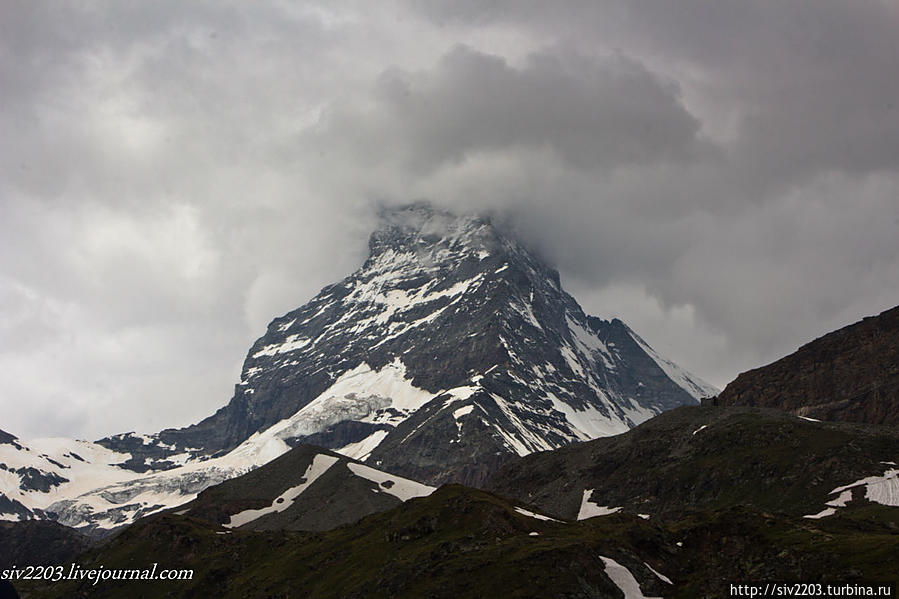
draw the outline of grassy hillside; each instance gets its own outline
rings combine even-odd
[[[27,597],[308,597],[313,598],[396,597],[621,597],[620,591],[605,573],[601,556],[610,557],[631,571],[647,596],[720,597],[728,580],[870,581],[895,579],[894,559],[899,555],[899,509],[871,505],[866,513],[854,512],[822,520],[807,520],[740,507],[697,513],[679,520],[659,523],[626,514],[616,514],[575,522],[552,522],[523,515],[506,499],[477,490],[454,485],[443,487],[429,497],[413,500],[388,512],[372,515],[355,524],[324,533],[236,531],[230,534],[199,520],[167,514],[143,520],[99,550],[91,551],[77,560],[83,567],[144,568],[157,561],[161,567],[194,569],[193,581],[160,582],[44,583],[29,586]],[[664,583],[648,566],[669,577],[675,585]]]
[[[577,516],[585,490],[592,490],[592,503],[659,518],[678,518],[695,510],[716,510],[740,505],[793,516],[816,514],[825,508],[825,503],[838,497],[830,492],[866,477],[883,475],[891,466],[882,462],[899,462],[899,431],[888,427],[807,421],[776,410],[752,408],[684,407],[661,414],[626,433],[521,458],[505,467],[488,482],[490,490],[538,505],[542,509],[569,519]],[[850,508],[866,503],[863,487],[855,488]]]

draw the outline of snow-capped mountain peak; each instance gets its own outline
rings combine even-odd
[[[558,273],[488,218],[475,215],[455,215],[421,203],[381,212],[381,224],[370,237],[370,255],[360,269],[339,283],[327,287],[305,305],[274,320],[250,350],[230,404],[205,421],[187,429],[163,431],[155,439],[178,452],[202,446],[207,454],[231,450],[254,434],[274,430],[289,444],[306,441],[341,450],[429,482],[452,480],[475,482],[507,455],[521,454],[624,431],[665,409],[692,402],[712,389],[657,354],[623,323],[589,317],[561,287]],[[473,469],[466,465],[482,457],[487,461]],[[467,404],[473,409],[454,417]]]
[[[391,473],[431,484],[455,481],[476,485],[511,457],[623,432],[666,409],[689,403],[714,390],[656,353],[620,320],[607,321],[586,315],[576,301],[562,289],[558,273],[510,235],[482,216],[460,216],[419,204],[382,212],[380,225],[370,238],[370,256],[356,272],[323,290],[301,307],[273,320],[248,353],[231,401],[212,416],[194,426],[145,436],[126,434],[97,441],[123,459],[115,468],[131,471],[122,488],[103,490],[103,497],[132,502],[148,489],[157,494],[139,499],[149,506],[176,501],[162,498],[173,489],[188,498],[207,485],[254,467],[302,442],[329,448]],[[97,513],[113,509],[92,500],[56,504],[55,511],[98,520]]]

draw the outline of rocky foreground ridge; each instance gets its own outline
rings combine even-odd
[[[856,323],[827,334],[801,347],[795,352],[768,365],[741,374],[723,390],[717,399],[717,404],[725,406],[735,405],[778,408],[799,415],[822,420],[859,422],[894,425],[899,424],[899,306],[875,316],[868,317]]]

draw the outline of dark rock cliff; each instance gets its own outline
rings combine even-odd
[[[899,425],[899,306],[828,334],[805,345],[794,353],[766,366],[741,374],[723,390],[716,400],[719,405],[738,405],[779,408],[798,415],[824,420],[860,422]]]

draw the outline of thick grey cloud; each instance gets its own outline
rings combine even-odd
[[[378,79],[367,102],[333,106],[313,135],[312,143],[340,153],[357,153],[359,161],[395,161],[418,174],[430,172],[447,163],[458,163],[479,152],[545,148],[573,167],[604,170],[623,164],[639,165],[687,160],[700,150],[697,134],[700,123],[681,106],[677,84],[647,70],[644,65],[620,53],[599,60],[545,51],[528,55],[522,68],[511,67],[505,59],[458,45],[445,54],[431,70],[411,73],[394,67],[385,71]],[[386,143],[394,152],[378,152]]]
[[[213,2],[92,3],[6,2],[0,9],[0,399],[4,429],[26,436],[60,434],[92,437],[132,429],[147,431],[196,421],[226,402],[248,346],[271,318],[298,305],[361,263],[375,205],[426,198],[455,210],[500,210],[531,244],[560,268],[564,282],[591,313],[622,317],[664,353],[720,386],[747,368],[775,359],[815,336],[896,304],[899,297],[899,86],[899,6],[881,0],[635,1],[502,2],[442,1],[255,3]]]
[[[559,5],[546,2],[409,0],[409,5],[443,26],[452,23],[483,28],[511,26],[548,39],[561,39],[581,47],[621,48],[661,68],[691,91],[690,95],[708,127],[718,126],[733,142],[732,149],[747,171],[770,177],[776,174],[789,180],[836,168],[850,172],[894,171],[899,165],[899,80],[889,75],[899,67],[899,40],[894,32],[899,19],[899,5],[884,0],[758,0],[753,2],[700,0],[657,2],[650,0],[572,0]]]

